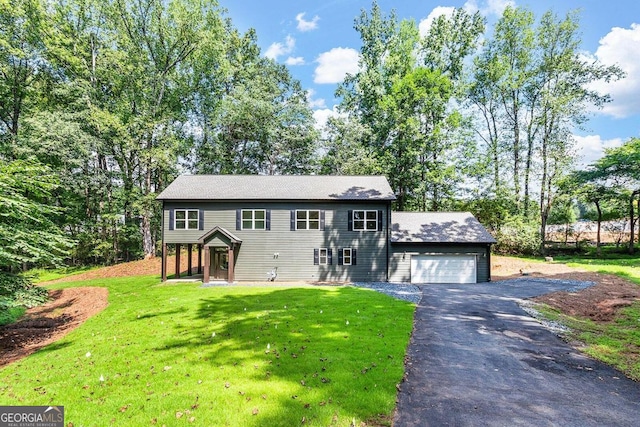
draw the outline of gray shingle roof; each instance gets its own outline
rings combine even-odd
[[[384,176],[301,176],[221,175],[182,175],[175,179],[156,199],[161,200],[395,200],[394,194],[388,182]]]
[[[496,243],[496,241],[472,214],[467,212],[392,212],[391,242],[405,243],[409,242],[420,243]]]

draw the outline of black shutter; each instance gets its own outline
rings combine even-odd
[[[353,248],[351,250],[351,263],[352,265],[356,265],[356,250],[357,249]]]
[[[296,215],[295,210],[291,210],[290,213],[290,229],[291,231],[295,231],[296,229]]]
[[[314,265],[319,265],[319,250],[320,249],[316,248],[314,250],[314,256],[313,261],[314,259]]]
[[[169,212],[169,230],[174,230],[174,209],[170,209]]]
[[[328,265],[332,265],[332,249],[327,249],[327,263]]]
[[[348,210],[348,231],[353,231],[353,212],[352,210]]]
[[[319,226],[322,231],[325,229],[325,212],[326,211],[322,210],[320,212],[320,226]]]
[[[378,226],[377,224],[378,231],[382,231],[383,229],[383,212],[382,210],[378,210],[377,213],[378,219]]]
[[[343,265],[343,249],[339,249],[338,258],[338,265]]]
[[[204,228],[204,211],[205,210],[201,209],[199,211],[199,230],[203,230]]]
[[[271,210],[266,210],[266,215],[265,213],[266,219],[266,230],[270,231],[271,221]]]
[[[237,209],[236,212],[236,230],[241,230],[241,209]]]

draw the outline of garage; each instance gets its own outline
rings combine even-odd
[[[476,255],[450,255],[411,255],[411,283],[476,283]]]
[[[497,242],[471,213],[465,212],[392,212],[390,230],[389,281],[401,283],[455,283],[466,284],[491,282],[491,245]]]

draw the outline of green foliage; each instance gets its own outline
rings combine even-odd
[[[42,304],[48,300],[48,291],[44,288],[32,284],[30,280],[22,276],[0,272],[0,311],[11,310],[3,320],[7,322],[15,320],[16,316],[22,314],[23,310],[18,309],[22,307],[30,308]]]
[[[347,77],[336,93],[342,97],[341,109],[349,115],[349,121],[357,121],[370,132],[361,143],[373,155],[388,178],[397,198],[395,208],[399,210],[440,210],[451,206],[463,179],[470,136],[465,130],[468,121],[451,107],[459,88],[462,66],[484,28],[480,14],[470,15],[462,9],[456,11],[452,17],[439,17],[432,26],[427,36],[421,38],[416,22],[409,19],[398,22],[394,12],[386,16],[374,1],[370,13],[364,10],[356,20],[355,28],[360,34],[362,45],[360,53],[360,70],[354,75]]]
[[[320,162],[320,173],[327,175],[373,175],[382,174],[383,170],[371,149],[366,143],[371,137],[371,130],[357,120],[340,117],[330,117],[325,130],[327,137],[323,144],[322,148],[326,151]]]
[[[391,419],[397,393],[396,385],[402,381],[405,353],[411,331],[414,306],[372,291],[348,287],[221,287],[201,288],[198,284],[158,285],[155,277],[135,277],[79,282],[78,286],[100,286],[109,288],[109,307],[61,340],[21,361],[0,370],[0,402],[7,404],[29,401],[33,404],[45,404],[51,399],[66,402],[66,421],[78,425],[144,425],[149,423],[171,425],[192,419],[192,425],[224,425],[245,426],[298,425],[302,419],[310,426],[368,424],[377,416]]]
[[[0,297],[0,326],[8,325],[17,321],[26,311],[26,307],[14,306],[6,300]]]
[[[541,244],[539,228],[536,224],[522,217],[509,217],[499,229],[493,234],[498,243],[492,247],[496,253],[506,255],[535,255],[539,254]]]
[[[571,12],[560,18],[550,12],[545,13],[537,22],[533,13],[524,7],[507,7],[495,27],[494,33],[487,41],[485,48],[474,63],[473,78],[469,86],[469,101],[479,114],[478,132],[484,142],[480,151],[488,157],[478,162],[477,174],[487,184],[497,194],[502,194],[505,189],[515,208],[515,214],[528,217],[537,211],[539,215],[541,240],[558,192],[558,187],[563,176],[571,170],[574,153],[572,128],[583,124],[587,118],[585,114],[589,105],[599,107],[609,100],[608,96],[593,92],[591,82],[621,78],[623,74],[619,68],[585,60],[580,48],[579,22],[577,12]],[[536,209],[534,191],[539,193]]]
[[[27,263],[42,265],[60,265],[72,244],[71,239],[57,227],[51,218],[60,213],[59,209],[49,205],[49,197],[57,185],[56,177],[51,175],[46,167],[35,162],[17,161],[9,163],[0,160],[0,269],[7,270],[15,269]]]

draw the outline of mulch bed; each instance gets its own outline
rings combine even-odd
[[[107,288],[89,287],[79,287],[50,291],[51,301],[41,306],[32,308],[16,323],[0,327],[0,367],[4,366],[29,355],[41,348],[62,338],[89,318],[103,310],[108,304],[108,292]]]

